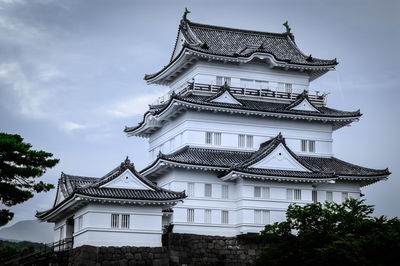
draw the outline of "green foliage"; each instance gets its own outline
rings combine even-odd
[[[53,168],[60,160],[52,158],[53,154],[43,151],[31,150],[32,145],[28,143],[24,143],[22,136],[10,134],[0,132],[0,197],[1,203],[8,207],[24,202],[33,197],[34,193],[47,192],[55,186],[41,181],[37,183],[36,178],[40,177],[45,173],[47,168]],[[6,209],[0,210],[0,226],[4,225],[13,218],[13,213]]]
[[[347,199],[343,204],[325,202],[324,204],[318,203],[303,206],[295,205],[290,205],[286,213],[287,220],[283,222],[265,226],[265,228],[261,233],[265,246],[255,265],[364,265],[391,265],[395,261],[400,261],[400,222],[399,218],[389,219],[383,216],[379,218],[372,217],[373,207],[364,204],[364,200]]]
[[[18,242],[4,241],[6,240],[0,240],[0,258],[6,258],[24,254],[39,250],[44,249],[44,244],[26,241]]]
[[[163,229],[163,233],[165,234],[172,233],[173,231],[174,224],[170,223],[171,224],[164,225]]]

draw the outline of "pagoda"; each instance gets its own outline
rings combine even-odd
[[[340,203],[349,197],[359,199],[361,194],[361,187],[386,179],[390,173],[387,169],[372,169],[356,165],[336,158],[333,153],[333,132],[359,120],[361,116],[360,110],[344,111],[327,107],[327,93],[309,91],[310,82],[334,69],[338,63],[336,59],[326,60],[304,54],[297,46],[289,25],[285,22],[286,32],[274,33],[239,29],[195,23],[188,20],[186,11],[179,26],[175,44],[169,63],[156,73],[145,75],[146,83],[169,86],[169,92],[151,105],[138,126],[126,127],[124,131],[129,136],[148,138],[150,164],[139,173],[166,190],[185,191],[187,198],[172,207],[172,212],[164,213],[163,224],[174,224],[174,232],[229,236],[258,232],[267,224],[283,221],[289,204],[303,204],[328,201]]]

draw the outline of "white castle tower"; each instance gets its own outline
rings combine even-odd
[[[175,191],[185,190],[188,197],[183,202],[174,206],[171,212],[164,212],[163,224],[174,223],[174,232],[232,236],[250,232],[259,232],[266,224],[284,220],[287,207],[290,203],[304,204],[314,202],[334,201],[340,203],[348,197],[360,198],[360,188],[386,178],[390,173],[388,169],[378,170],[358,166],[335,158],[332,152],[332,132],[360,119],[360,111],[342,111],[326,107],[326,94],[308,92],[310,82],[331,70],[338,64],[336,60],[324,60],[303,54],[298,47],[287,23],[285,33],[271,33],[237,29],[194,23],[188,20],[185,13],[180,23],[175,45],[170,62],[157,73],[145,76],[146,83],[170,86],[169,93],[150,106],[139,125],[125,128],[126,135],[148,138],[151,164],[141,171],[142,175],[164,188]]]

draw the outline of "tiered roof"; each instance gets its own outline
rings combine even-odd
[[[153,163],[141,171],[142,174],[149,177],[155,177],[159,175],[163,169],[170,167],[177,167],[219,172],[219,176],[224,180],[229,180],[237,177],[285,181],[308,182],[329,182],[337,180],[357,181],[361,181],[362,185],[366,185],[385,178],[391,173],[386,169],[373,169],[367,168],[346,162],[333,157],[321,157],[301,156],[297,155],[286,146],[284,139],[280,133],[278,136],[261,144],[259,150],[252,152],[238,151],[191,147],[187,146],[171,154],[160,154]],[[289,159],[299,166],[291,169],[269,167],[267,162],[266,167],[260,167],[259,162],[270,156],[279,156],[274,154],[279,146],[288,153],[283,159]]]
[[[247,97],[240,98],[235,95],[229,94],[237,103],[218,101],[214,100],[230,89],[225,86],[221,86],[220,91],[212,96],[208,95],[200,95],[190,91],[187,93],[172,94],[169,100],[163,104],[155,105],[151,105],[149,110],[144,115],[143,121],[134,127],[126,127],[124,131],[130,136],[138,136],[147,137],[160,128],[162,122],[175,115],[182,110],[191,110],[221,112],[235,114],[246,114],[267,117],[294,119],[313,121],[321,121],[331,123],[334,130],[338,129],[353,122],[358,120],[361,116],[360,110],[354,111],[342,111],[327,107],[313,105],[309,100],[306,90],[291,102],[286,103],[270,101],[270,102],[254,99]],[[308,109],[294,108],[304,101],[305,99],[313,109]],[[188,86],[194,86],[193,84]]]
[[[153,74],[145,75],[145,79],[150,83],[167,84],[171,81],[179,74],[174,72],[180,72],[185,68],[188,61],[204,59],[238,63],[246,63],[256,58],[262,60],[275,67],[290,69],[296,69],[310,72],[311,80],[334,68],[338,64],[336,59],[326,60],[312,57],[311,55],[305,55],[297,46],[292,33],[276,33],[239,29],[195,23],[183,18],[180,24],[176,41],[172,56],[170,62],[158,72]]]
[[[136,171],[133,164],[127,159],[120,165],[104,176],[100,178],[69,175],[62,173],[58,183],[58,187],[56,199],[52,208],[46,211],[37,213],[36,217],[42,220],[47,220],[52,219],[54,215],[62,210],[66,214],[86,204],[90,201],[109,202],[119,202],[135,204],[149,204],[172,205],[182,200],[186,197],[185,192],[177,192],[164,189],[159,187],[154,183],[146,178]],[[120,186],[111,186],[112,182],[118,181],[124,173],[128,173],[132,174],[134,183],[139,184],[135,186],[130,187],[130,185]],[[59,197],[63,199],[58,202]]]

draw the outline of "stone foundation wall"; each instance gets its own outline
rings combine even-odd
[[[168,265],[172,266],[191,265],[251,265],[261,249],[261,242],[259,236],[254,236],[248,235],[236,237],[209,236],[186,234],[177,234],[172,233],[163,236],[163,247],[154,248],[144,247],[104,247],[84,246],[76,248],[70,251],[68,261],[68,265],[73,266],[78,266],[83,265],[88,266],[135,265]],[[51,265],[60,265],[64,263],[54,261]]]

